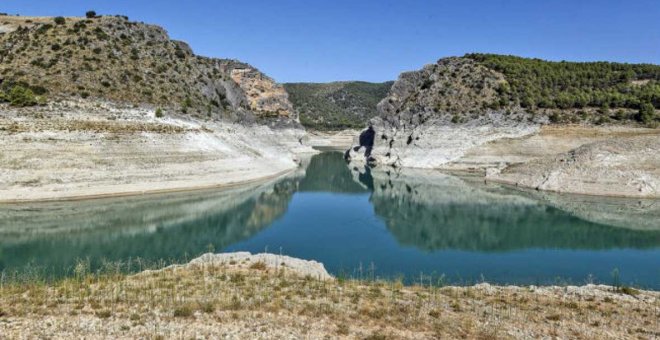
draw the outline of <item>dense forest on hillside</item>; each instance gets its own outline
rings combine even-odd
[[[604,109],[615,108],[644,109],[648,111],[650,106],[660,109],[660,65],[644,64],[631,64],[604,62],[555,62],[504,55],[484,54],[467,54],[466,57],[503,74],[508,82],[498,88],[500,101],[494,105],[502,107],[516,105],[526,108],[572,109],[590,107],[595,107]]]
[[[372,83],[357,81],[349,82],[317,83],[292,83],[284,84],[286,90],[289,94],[289,98],[293,105],[300,115],[300,121],[306,127],[319,130],[334,130],[348,128],[363,128],[369,119],[377,115],[376,107],[379,101],[386,96],[393,82],[377,83]]]

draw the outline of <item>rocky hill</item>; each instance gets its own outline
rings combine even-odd
[[[611,157],[601,161],[576,164],[569,174],[557,156],[590,143],[613,140],[609,145],[623,143],[615,150],[646,150],[648,139],[621,139],[638,135],[648,135],[652,141],[660,137],[658,126],[660,102],[660,65],[640,64],[553,62],[509,56],[470,54],[463,57],[444,58],[417,71],[402,73],[387,95],[378,105],[379,115],[368,122],[369,126],[346,153],[347,159],[397,167],[436,168],[483,171],[493,168],[491,179],[499,179],[499,171],[510,165],[546,158],[543,171],[535,172],[528,171],[517,180],[507,178],[508,183],[542,189],[594,194],[654,197],[660,194],[652,168],[660,165],[660,158],[651,151],[641,164],[631,153],[616,153],[620,162],[631,161],[625,168],[616,165]],[[571,183],[555,183],[551,186],[537,185],[549,172],[555,178],[574,178]],[[615,168],[613,175],[619,183],[613,185],[612,178],[604,176],[594,179],[595,167]],[[572,125],[582,125],[578,130]]]
[[[197,117],[250,121],[266,117],[287,117],[293,112],[284,88],[248,64],[233,60],[197,56],[186,43],[170,39],[163,28],[142,23],[132,22],[123,16],[107,16],[88,18],[41,18],[0,16],[0,78],[3,98],[17,106],[32,105],[44,100],[49,101],[75,98],[108,100],[117,103],[153,107],[163,114],[185,114]]]
[[[107,196],[215,187],[262,180],[296,170],[300,154],[314,151],[302,143],[305,132],[297,121],[284,88],[248,64],[233,60],[208,58],[195,55],[185,43],[170,39],[164,29],[154,25],[132,22],[122,16],[93,16],[86,18],[0,16],[0,142],[3,146],[0,155],[0,201],[25,201]]]
[[[485,54],[469,54],[463,57],[441,58],[437,63],[425,66],[422,70],[403,73],[392,88],[387,98],[379,104],[379,111],[385,117],[409,121],[413,123],[431,119],[457,124],[483,119],[490,113],[503,114],[507,120],[560,123],[576,123],[581,122],[594,124],[638,122],[655,126],[658,117],[653,111],[660,108],[660,65],[607,63],[603,62],[584,63],[568,62],[553,62],[509,56]]]
[[[320,83],[290,83],[284,84],[294,108],[298,111],[301,123],[306,127],[317,130],[336,130],[348,128],[362,128],[368,120],[377,115],[377,105],[387,94],[393,82],[375,83],[356,81]]]

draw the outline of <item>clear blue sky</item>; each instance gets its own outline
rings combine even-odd
[[[536,57],[553,60],[642,62],[660,64],[660,0],[495,0],[489,1],[443,0],[273,0],[199,1],[149,0],[58,0],[1,0],[0,11],[13,14],[81,16],[87,9],[94,9],[100,14],[124,14],[135,20],[158,24],[166,28],[173,38],[188,42],[198,55],[239,59],[257,67],[280,82],[351,80],[381,81],[395,79],[401,71],[417,69],[442,57],[475,52],[486,52]]]

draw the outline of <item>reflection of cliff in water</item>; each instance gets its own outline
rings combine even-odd
[[[327,152],[313,156],[306,170],[306,176],[300,181],[299,188],[300,191],[323,191],[343,193],[364,193],[369,191],[353,180],[351,172],[347,167],[340,152]]]
[[[346,168],[341,153],[323,153],[310,158],[305,174],[304,169],[277,181],[264,184],[243,186],[220,191],[195,192],[95,200],[0,206],[0,270],[10,268],[20,268],[33,261],[41,266],[60,271],[72,265],[78,259],[89,258],[93,265],[98,265],[102,259],[116,261],[139,257],[146,260],[184,260],[212,248],[219,251],[230,245],[249,238],[267,227],[284,214],[295,191],[329,191],[349,193],[369,192],[353,180],[350,170]]]
[[[252,236],[284,214],[297,185],[297,178],[288,178],[275,183],[239,188],[218,192],[196,193],[191,195],[179,194],[82,202],[64,202],[44,205],[0,207],[0,216],[4,217],[0,223],[0,269],[21,268],[32,260],[41,266],[58,272],[70,266],[78,259],[89,258],[94,267],[103,259],[113,261],[139,257],[151,261],[174,259],[181,260],[208,250],[211,244],[216,251]]]
[[[567,195],[551,192],[534,191],[526,190],[528,194],[550,205],[567,212],[581,219],[587,220],[596,223],[609,225],[623,228],[645,230],[660,230],[660,199],[640,199],[609,197],[601,197],[581,195]]]
[[[397,172],[372,171],[374,188],[371,200],[376,214],[384,220],[389,230],[400,243],[426,250],[454,249],[484,251],[502,251],[530,248],[604,249],[617,248],[651,248],[660,246],[660,230],[644,231],[614,227],[582,220],[568,213],[499,186],[491,187],[476,183],[469,183],[457,177],[426,171],[405,170]]]
[[[284,215],[295,192],[314,191],[369,194],[376,215],[384,220],[386,226],[400,244],[426,250],[455,249],[485,251],[500,251],[533,248],[598,249],[627,248],[648,248],[660,246],[660,230],[643,226],[647,230],[613,227],[602,218],[581,219],[579,215],[556,208],[564,206],[576,207],[581,204],[556,203],[564,196],[552,200],[497,185],[485,185],[481,182],[442,174],[438,172],[392,169],[387,172],[363,167],[346,166],[341,153],[323,153],[306,160],[307,167],[281,180],[225,190],[84,201],[0,206],[0,270],[24,268],[30,261],[59,273],[72,266],[77,259],[89,258],[93,266],[98,266],[102,259],[121,261],[138,257],[150,261],[167,260],[183,261],[208,250],[210,245],[217,251],[250,238]],[[603,205],[598,201],[592,201],[590,207]],[[641,212],[649,210],[641,206]]]

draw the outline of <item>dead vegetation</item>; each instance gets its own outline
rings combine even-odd
[[[484,284],[469,287],[405,286],[399,281],[318,280],[294,275],[283,269],[269,269],[256,263],[252,267],[204,265],[173,268],[127,276],[119,273],[98,275],[88,274],[84,266],[77,268],[74,277],[51,283],[35,281],[3,283],[0,289],[0,333],[11,338],[49,334],[55,337],[101,337],[108,336],[154,338],[188,337],[337,338],[388,339],[411,338],[538,338],[549,337],[594,339],[651,338],[660,336],[660,304],[657,293],[635,290],[633,294],[596,287],[557,287],[549,288],[497,287]]]

